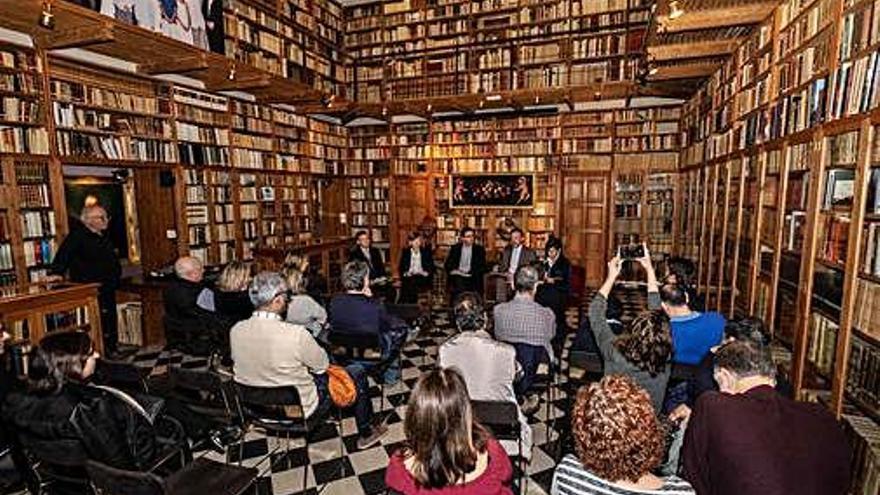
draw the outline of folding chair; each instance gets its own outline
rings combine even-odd
[[[150,472],[130,471],[115,468],[93,461],[88,461],[86,467],[93,489],[97,495],[194,495],[201,494],[224,495],[238,495],[251,486],[258,473],[257,468],[248,468],[227,465],[204,458],[200,458],[164,479]]]

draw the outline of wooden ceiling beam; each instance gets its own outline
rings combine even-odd
[[[57,30],[34,35],[34,40],[37,45],[49,50],[82,47],[112,42],[116,39],[115,29],[113,25],[109,23],[102,23],[95,25],[90,25],[68,29]]]
[[[260,74],[252,76],[239,76],[229,80],[207,84],[205,85],[209,91],[233,91],[240,90],[257,89],[269,87],[272,84],[268,75]]]
[[[733,26],[757,24],[765,20],[772,12],[779,2],[775,1],[767,1],[705,10],[689,10],[676,19],[670,19],[666,13],[657,16],[658,32],[670,33],[720,28]]]
[[[206,54],[202,53],[189,57],[185,57],[158,62],[138,64],[138,72],[146,75],[165,74],[171,74],[204,70],[208,68],[208,62]]]
[[[662,65],[657,67],[657,73],[649,77],[647,81],[662,81],[676,79],[686,79],[703,77],[707,77],[714,73],[719,67],[719,63],[705,63],[701,64],[671,65]]]
[[[656,61],[666,61],[683,59],[713,57],[732,54],[743,41],[742,37],[733,39],[716,40],[686,43],[680,43],[664,45],[656,45],[648,47],[648,53],[649,57]]]

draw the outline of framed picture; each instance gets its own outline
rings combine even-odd
[[[477,207],[482,208],[532,208],[534,204],[534,176],[529,174],[483,174],[475,175],[453,174],[450,178],[450,204],[451,208]]]

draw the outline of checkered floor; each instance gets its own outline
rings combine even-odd
[[[229,462],[237,462],[242,450],[242,465],[258,467],[260,474],[254,493],[260,495],[278,495],[319,493],[349,495],[384,493],[384,473],[390,456],[404,442],[403,419],[410,393],[421,373],[434,366],[439,345],[454,334],[446,309],[438,308],[433,313],[434,328],[414,334],[402,350],[402,379],[395,385],[385,387],[384,409],[380,388],[372,383],[371,393],[375,411],[380,412],[387,418],[388,432],[379,445],[359,452],[356,446],[357,435],[353,415],[344,416],[342,423],[342,443],[334,425],[328,424],[316,431],[307,448],[303,439],[291,439],[289,449],[286,439],[271,437],[259,431],[248,432],[243,446],[235,445],[228,450]],[[542,397],[542,406],[530,420],[534,441],[532,458],[526,469],[528,481],[524,482],[525,494],[547,494],[549,490],[562,428],[566,427],[566,395],[561,391],[566,381],[563,371],[548,414]],[[135,358],[136,365],[152,368],[152,375],[162,375],[171,364],[189,368],[206,367],[206,360],[165,351],[140,352]],[[570,327],[577,328],[578,308],[569,311]],[[212,452],[204,455],[220,461],[224,460],[222,456]]]

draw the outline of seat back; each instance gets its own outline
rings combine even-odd
[[[179,366],[169,367],[169,381],[176,398],[182,401],[193,412],[209,417],[213,420],[229,424],[233,416],[233,412],[227,389],[224,385],[224,378],[215,371],[183,368]]]
[[[146,378],[150,372],[149,368],[143,367],[139,367],[130,362],[110,360],[102,358],[98,362],[95,374],[95,380],[100,383],[106,385],[131,393],[138,394],[145,394],[149,392]]]
[[[482,401],[472,400],[471,403],[474,416],[477,421],[489,429],[497,439],[508,439],[515,440],[519,439],[521,426],[519,419],[519,414],[518,407],[515,403],[508,401]]]
[[[92,485],[97,495],[163,495],[166,493],[164,481],[153,473],[140,472],[117,469],[95,461],[88,461],[86,469]]]
[[[304,417],[301,399],[298,391],[294,386],[272,387],[256,387],[234,382],[232,388],[235,393],[235,398],[243,421],[250,420],[287,420]]]
[[[50,465],[71,468],[84,467],[88,459],[88,455],[82,443],[76,439],[44,439],[24,433],[19,433],[19,439],[24,449],[36,459]]]
[[[378,363],[382,361],[382,348],[379,334],[354,334],[335,332],[331,329],[327,335],[327,341],[329,345],[329,352],[334,360],[343,364],[353,361],[357,361],[374,362]]]

